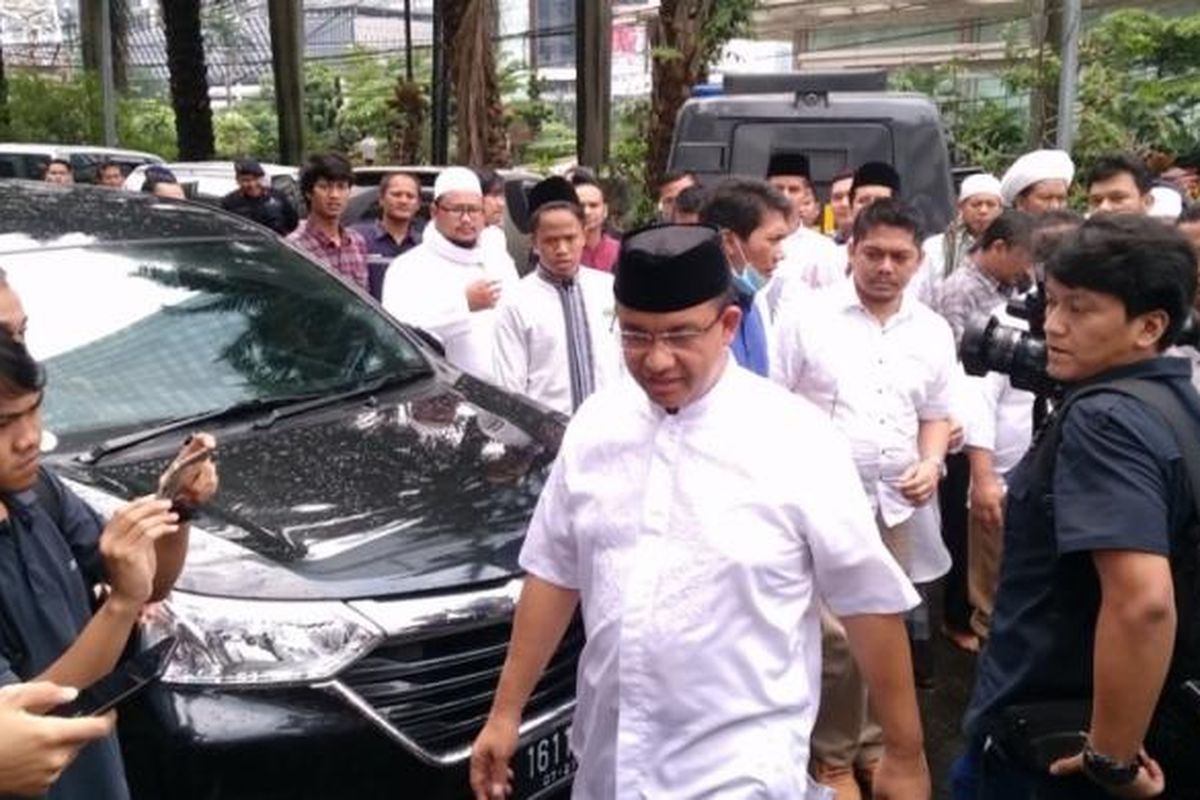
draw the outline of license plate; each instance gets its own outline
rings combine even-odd
[[[513,800],[521,800],[535,796],[540,792],[561,782],[576,772],[577,763],[569,748],[568,739],[569,726],[564,725],[537,738],[518,748],[510,764],[514,774]]]

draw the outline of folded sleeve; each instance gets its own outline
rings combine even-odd
[[[1128,550],[1168,556],[1170,551],[1170,519],[1171,473],[1165,459],[1178,451],[1163,424],[1151,421],[1138,401],[1100,396],[1084,399],[1071,408],[1064,421],[1054,474],[1054,513],[1058,549],[1061,554],[1098,550]]]

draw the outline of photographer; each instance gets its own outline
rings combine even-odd
[[[0,328],[0,685],[36,680],[78,687],[88,686],[111,671],[121,658],[145,604],[166,597],[182,568],[188,544],[188,524],[177,511],[207,502],[216,489],[217,475],[210,458],[182,471],[177,506],[156,496],[140,497],[117,510],[107,525],[61,481],[39,467],[43,371],[24,346]],[[84,748],[48,794],[51,800],[122,800],[129,796],[116,737],[110,735]],[[213,438],[202,433],[191,438],[183,452],[212,451]],[[109,587],[99,602],[94,588],[102,583]]]
[[[39,716],[43,712],[77,697],[77,691],[45,682],[0,686],[0,793],[22,796],[39,796],[45,794],[82,747],[109,734],[112,730],[114,714],[76,719],[65,719]]]
[[[1195,555],[1195,545],[1181,547],[1198,523],[1182,446],[1162,412],[1109,381],[1135,379],[1138,392],[1162,388],[1196,431],[1185,442],[1200,436],[1200,404],[1186,361],[1161,356],[1185,322],[1196,287],[1195,261],[1185,239],[1150,218],[1106,215],[1087,221],[1046,266],[1046,371],[1066,389],[1058,410],[1037,444],[1010,474],[1005,515],[1004,557],[988,646],[980,660],[975,689],[964,720],[970,749],[955,767],[955,798],[1056,798],[1155,797],[1188,797],[1200,783],[1195,759],[1198,724],[1182,688],[1194,655],[1193,613],[1177,614],[1173,572]],[[1194,576],[1177,583],[1191,598]]]

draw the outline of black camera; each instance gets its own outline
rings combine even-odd
[[[959,354],[965,371],[971,375],[980,376],[996,371],[1008,376],[1013,387],[1032,392],[1040,397],[1053,399],[1061,396],[1062,385],[1047,373],[1045,330],[1045,301],[1044,286],[1039,283],[1033,291],[1010,301],[1006,309],[1009,315],[1028,321],[1028,330],[1005,324],[989,314],[978,314],[966,323],[959,350]],[[1200,347],[1200,323],[1194,310],[1176,336],[1174,344]]]
[[[1043,286],[1039,283],[1034,291],[1009,301],[1006,310],[1009,315],[1028,321],[1028,330],[1005,324],[989,314],[980,313],[967,322],[962,336],[959,353],[965,371],[971,375],[981,376],[991,372],[999,372],[1008,376],[1013,387],[1029,391],[1044,397],[1057,397],[1061,391],[1061,385],[1047,374],[1046,345],[1044,332],[1045,312],[1045,299]]]

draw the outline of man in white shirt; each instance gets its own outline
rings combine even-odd
[[[804,769],[820,679],[818,597],[844,620],[888,737],[877,783],[882,797],[926,800],[930,788],[901,613],[917,601],[913,590],[878,538],[844,440],[814,408],[732,363],[728,350],[741,316],[731,297],[731,276],[715,232],[703,226],[661,226],[626,236],[615,276],[615,292],[626,368],[635,381],[623,381],[594,394],[573,418],[526,537],[520,561],[528,575],[517,609],[511,644],[489,718],[472,749],[471,782],[477,800],[504,798],[522,708],[580,602],[588,638],[579,666],[572,747],[580,762],[572,796],[586,800],[648,797],[786,800],[815,796]]]
[[[771,154],[766,175],[767,182],[791,201],[792,209],[789,221],[790,233],[783,243],[783,261],[780,265],[775,282],[774,293],[780,297],[790,296],[792,289],[785,285],[791,281],[799,281],[804,287],[815,288],[834,281],[845,268],[845,258],[839,247],[828,238],[807,227],[803,221],[807,208],[816,201],[811,183],[809,161],[802,153],[779,151]],[[772,312],[777,311],[776,303],[772,302]]]
[[[961,266],[967,263],[968,255],[978,238],[1003,209],[999,180],[993,175],[981,173],[965,177],[960,188],[957,217],[946,230],[926,239],[923,245],[925,260],[921,271],[932,295],[936,297],[938,288],[947,277]]]
[[[914,522],[915,511],[931,502],[941,477],[950,434],[951,381],[956,362],[950,326],[930,309],[906,296],[905,287],[920,265],[920,222],[911,208],[891,199],[878,199],[857,213],[849,246],[851,280],[837,284],[785,319],[779,331],[774,375],[784,386],[811,401],[848,436],[861,483],[873,505],[880,535],[916,584],[938,578],[912,557],[929,545],[938,546],[936,528]],[[837,787],[839,800],[860,797],[853,772],[859,771],[858,781],[869,783],[880,738],[869,719],[865,688],[846,657],[848,646],[842,627],[827,619],[821,712],[813,734],[813,771],[818,779]]]
[[[494,358],[497,383],[570,416],[594,390],[599,389],[620,375],[619,343],[613,331],[613,281],[610,274],[580,267],[585,240],[584,214],[573,186],[562,177],[552,176],[534,186],[529,195],[532,242],[539,261],[536,269],[525,277],[498,309]]]
[[[1006,205],[1033,215],[1055,210],[1066,208],[1068,196],[1075,169],[1073,161],[1064,150],[1037,150],[1023,155],[1016,160],[1005,173],[1001,181],[1001,194]]]
[[[480,236],[484,226],[483,196],[477,176],[467,168],[453,167],[443,170],[435,183],[431,225],[426,227],[421,244],[396,258],[385,275],[381,304],[398,319],[428,331],[442,342],[448,362],[487,381],[493,379],[493,350],[496,307],[505,291],[516,287],[518,276],[509,255],[500,248],[487,246]]]

